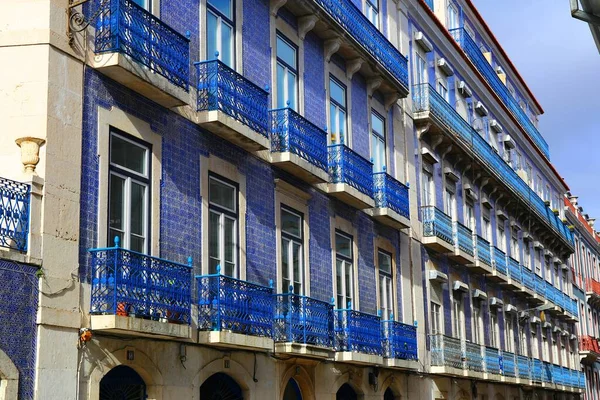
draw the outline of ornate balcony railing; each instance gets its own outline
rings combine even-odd
[[[472,231],[464,225],[457,221],[453,221],[453,235],[454,243],[455,247],[467,254],[474,256],[473,236]]]
[[[334,310],[335,318],[335,345],[336,351],[342,351],[357,352],[376,355],[383,355],[383,350],[381,333],[381,321],[380,317],[351,309],[351,304],[349,304],[347,309],[338,309]]]
[[[151,70],[163,76],[171,82],[187,91],[189,83],[189,39],[177,32],[158,18],[131,0],[110,0],[104,7],[97,21],[95,41],[95,54],[116,52],[125,54]]]
[[[473,63],[496,93],[502,100],[510,111],[530,137],[536,145],[549,160],[550,157],[548,144],[526,114],[519,105],[517,101],[510,92],[505,84],[502,83],[495,70],[482,53],[479,47],[466,31],[462,28],[449,30],[450,32]]]
[[[0,247],[6,247],[22,251],[27,251],[28,243],[30,208],[30,185],[3,178],[0,178]]]
[[[450,104],[429,84],[420,84],[413,87],[413,109],[414,113],[426,112],[460,142],[466,147],[470,149],[481,164],[485,166],[499,181],[504,183],[520,200],[529,205],[538,217],[542,221],[571,247],[575,246],[573,236],[566,226],[531,188],[523,181],[512,167],[508,165],[480,134],[476,132]]]
[[[277,153],[290,152],[309,162],[311,164],[323,170],[327,170],[327,133],[300,115],[290,108],[283,108],[270,111],[271,121],[271,151]]]
[[[271,338],[274,312],[274,300],[272,288],[221,275],[218,267],[217,274],[197,276],[198,304],[198,329],[205,331],[229,331],[242,334],[267,337]]]
[[[551,364],[547,362],[543,362],[542,371],[542,380],[543,382],[552,383],[553,381],[552,370],[552,366]]]
[[[330,181],[332,183],[345,183],[362,193],[373,198],[373,186],[372,163],[365,159],[345,145],[341,144],[328,145],[328,166]]]
[[[319,5],[337,24],[347,32],[354,42],[367,52],[395,80],[397,85],[399,85],[408,93],[408,61],[365,16],[360,9],[355,6],[351,0],[315,0],[315,3]]]
[[[555,289],[551,283],[547,281],[545,281],[545,296],[547,299],[555,304],[560,306],[562,303],[562,296],[560,292],[556,290]]]
[[[600,347],[597,339],[591,336],[580,336],[579,341],[579,350],[582,351],[588,351],[596,353],[600,355]]]
[[[221,111],[260,134],[267,137],[269,128],[268,107],[268,93],[217,59],[195,63],[198,77],[197,86],[197,111]]]
[[[567,302],[565,309],[568,313],[576,317],[580,317],[578,313],[579,311],[576,299],[569,298],[568,297]]]
[[[532,359],[531,364],[532,368],[531,379],[538,382],[542,381],[543,368],[543,364],[541,360],[537,359]]]
[[[597,296],[600,296],[600,282],[596,281],[595,279],[589,278],[586,281],[586,292],[590,294],[593,294]]]
[[[486,346],[485,350],[485,354],[486,372],[494,374],[500,374],[500,360],[499,351],[497,348]]]
[[[521,267],[518,261],[514,259],[511,257],[507,256],[508,265],[508,269],[509,275],[511,279],[517,282],[522,282]]]
[[[392,177],[384,171],[384,172],[373,173],[373,194],[376,207],[381,208],[389,208],[398,214],[406,218],[410,218],[408,186],[401,183]]]
[[[305,344],[322,347],[333,348],[334,319],[333,305],[316,299],[291,293],[275,295],[274,338],[276,342],[289,342]]]
[[[496,247],[493,248],[493,252],[494,266],[496,271],[503,274],[503,275],[507,275],[508,270],[507,269],[506,258],[506,254],[501,250]]]
[[[484,359],[482,353],[482,346],[478,344],[470,342],[465,342],[466,367],[470,370],[480,372],[484,372]]]
[[[521,269],[523,281],[524,286],[533,291],[535,291],[535,282],[534,273],[528,268],[524,266]]]
[[[506,351],[502,351],[502,367],[503,365],[502,371],[503,375],[511,377],[516,377],[516,358],[515,354]]]
[[[522,355],[518,355],[517,357],[518,377],[521,379],[531,380],[531,359],[527,357]]]
[[[491,267],[492,265],[492,260],[490,243],[482,237],[477,235],[476,238],[476,258],[481,262]]]
[[[416,327],[411,325],[406,324],[391,320],[386,321],[382,321],[382,332],[384,354],[386,358],[390,358],[410,360],[418,360],[417,347],[417,342]]]
[[[118,237],[115,241],[115,247],[95,249],[90,250],[92,262],[91,314],[102,314],[138,317],[184,324],[191,324],[191,290],[192,276],[191,259],[188,265],[180,264],[120,248]]]
[[[534,276],[535,290],[538,295],[545,297],[546,295],[546,284],[543,278],[536,274],[534,274]]]
[[[423,222],[423,235],[429,237],[437,237],[445,241],[450,244],[453,244],[452,222],[449,216],[434,206],[421,206]]]
[[[463,354],[460,339],[453,338],[445,335],[438,334],[436,335],[430,335],[431,353],[431,362],[433,366],[445,366],[463,370]]]

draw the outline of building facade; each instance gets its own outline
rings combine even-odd
[[[581,237],[563,200],[568,188],[550,162],[550,150],[536,126],[543,111],[470,0],[228,0],[172,1],[147,0],[33,1],[35,18],[21,19],[30,4],[12,0],[0,5],[0,52],[7,59],[24,61],[2,66],[2,115],[11,129],[1,137],[0,272],[11,283],[0,288],[0,399],[471,399],[594,399],[591,368],[581,366],[579,346],[597,331],[597,324],[577,328],[580,318],[591,316],[581,282],[568,270],[576,264]]]

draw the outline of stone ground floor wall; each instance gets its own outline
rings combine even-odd
[[[79,399],[98,400],[101,380],[111,369],[123,364],[136,371],[146,384],[148,400],[177,399],[200,399],[201,385],[216,373],[225,373],[238,384],[246,400],[282,400],[287,381],[293,378],[301,390],[303,400],[335,400],[338,389],[348,383],[357,393],[360,400],[384,399],[384,394],[389,388],[395,399],[428,400],[444,399],[451,400],[496,400],[555,399],[566,400],[576,398],[563,395],[553,398],[551,393],[524,391],[510,385],[478,383],[474,386],[472,381],[421,374],[405,371],[370,367],[264,353],[257,353],[234,349],[218,349],[206,346],[139,338],[128,339],[98,335],[82,349],[82,360],[79,385]],[[473,396],[475,386],[477,395]]]

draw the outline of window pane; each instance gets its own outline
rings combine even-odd
[[[220,228],[220,214],[212,212],[210,212],[209,221],[209,256],[211,259],[211,266],[215,268],[211,273],[216,273],[216,266],[220,263],[220,234],[219,236]]]
[[[301,236],[301,217],[288,211],[288,210],[281,208],[281,217],[282,231],[286,233],[294,236],[300,238]]]
[[[145,185],[137,184],[139,183],[132,182],[131,187],[131,196],[130,211],[131,215],[130,228],[132,234],[145,236],[145,219],[146,189]]]
[[[277,53],[277,57],[290,67],[296,70],[296,49],[286,41],[281,38],[278,35],[277,40],[276,49]]]
[[[330,78],[330,97],[343,107],[345,108],[346,106],[345,92],[345,88],[344,88],[334,80]]]
[[[290,103],[290,107],[295,110],[296,110],[296,99],[297,95],[296,80],[296,75],[293,73],[288,71],[287,78],[288,87],[287,90],[287,99]]]
[[[130,250],[142,253],[145,253],[146,249],[145,248],[145,239],[142,237],[137,236],[133,235],[130,235]]]
[[[278,63],[277,66],[277,88],[276,86],[277,94],[277,107],[282,108],[287,107],[287,100],[285,92],[286,87],[285,82],[285,68],[282,64]]]
[[[208,3],[226,17],[231,20],[233,14],[232,9],[232,5],[233,1],[231,0],[209,0]]]
[[[373,132],[377,134],[382,137],[384,136],[384,123],[383,119],[373,112],[371,115],[371,123]]]
[[[302,274],[302,267],[301,262],[302,258],[301,251],[301,247],[299,243],[293,242],[293,265],[294,293],[298,294],[302,294],[301,290]]]
[[[353,286],[352,269],[352,264],[348,263],[349,262],[344,262],[345,270],[346,298],[346,302],[349,303],[353,301],[352,290]]]
[[[378,259],[379,267],[380,271],[389,274],[391,274],[392,270],[391,269],[391,256],[388,254],[380,251],[379,253],[378,251]]]
[[[282,257],[281,261],[282,269],[282,293],[289,293],[289,287],[291,283],[291,278],[289,272],[289,249],[290,243],[289,239],[282,238]]]
[[[236,189],[233,187],[215,179],[210,177],[209,192],[209,199],[210,203],[214,204],[232,211],[236,211],[236,206],[235,195]]]
[[[346,257],[351,258],[352,256],[352,252],[351,245],[352,241],[351,238],[336,233],[336,253],[337,253]]]
[[[216,15],[209,11],[208,10],[207,17],[207,53],[206,58],[209,60],[216,58],[216,53],[219,49],[217,43],[217,31],[218,21]]]
[[[223,63],[230,67],[233,67],[233,28],[225,23],[221,23],[221,56],[220,58]]]
[[[337,307],[342,309],[347,307],[344,303],[344,297],[343,295],[344,291],[343,268],[343,261],[339,259],[336,259],[336,279],[337,303]]]
[[[110,159],[112,163],[146,176],[146,165],[147,149],[112,134],[111,139]]]
[[[109,228],[124,232],[124,195],[125,179],[112,174],[110,176],[110,203]],[[113,237],[109,238],[109,240],[112,244]]]
[[[138,4],[138,5],[147,10],[149,10],[149,1],[147,0],[134,0],[134,3]]]
[[[339,142],[347,145],[348,144],[346,132],[346,113],[342,110],[340,108],[338,116],[338,122],[337,122],[339,137]]]
[[[236,235],[235,226],[236,224],[234,219],[225,216],[224,221],[224,255],[225,261],[235,264],[236,258]]]

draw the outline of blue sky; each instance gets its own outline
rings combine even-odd
[[[579,196],[580,204],[590,216],[600,218],[600,164],[597,157],[600,148],[600,57],[587,23],[571,18],[568,0],[473,0],[476,6],[546,112],[540,118],[540,131],[549,144],[551,160],[567,182],[573,194]]]

